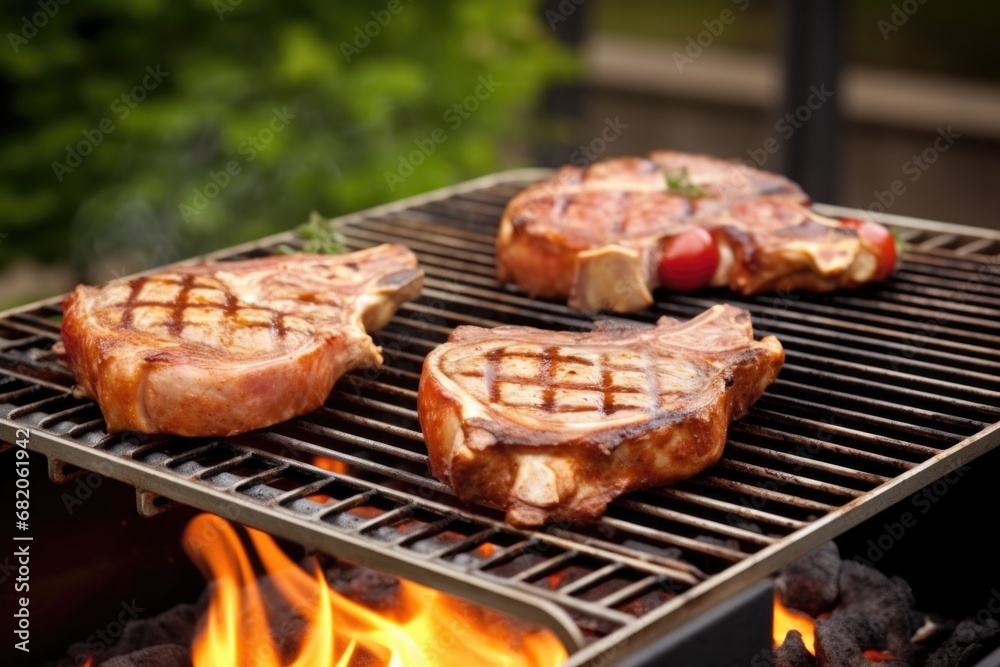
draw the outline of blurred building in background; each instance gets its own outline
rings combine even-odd
[[[0,50],[0,136],[0,307],[63,291],[79,280],[98,281],[293,227],[315,209],[331,217],[506,168],[564,163],[669,148],[736,158],[769,170],[800,174],[817,199],[891,213],[995,227],[1000,190],[989,184],[1000,163],[1000,68],[989,33],[1000,17],[1000,6],[963,0],[949,3],[909,0],[807,3],[751,0],[661,2],[654,0],[549,0],[343,3],[198,0],[182,3],[130,0],[57,3],[20,0],[4,5],[5,44]]]

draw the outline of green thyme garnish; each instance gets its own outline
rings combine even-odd
[[[708,192],[691,182],[689,172],[686,166],[676,173],[665,172],[666,179],[667,191],[671,193],[691,198],[706,197]]]
[[[314,210],[310,215],[309,220],[297,228],[297,232],[303,243],[301,249],[297,249],[285,244],[278,247],[275,251],[282,254],[290,254],[301,252],[324,254],[340,254],[347,250],[343,233],[333,219],[327,219]]]

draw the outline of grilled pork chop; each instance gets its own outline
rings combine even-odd
[[[681,480],[695,474],[720,459],[730,420],[743,416],[775,378],[784,360],[783,348],[773,336],[754,341],[748,312],[720,304],[685,324],[663,317],[654,328],[617,328],[597,326],[592,333],[555,332],[515,326],[486,329],[465,325],[454,330],[449,341],[432,351],[425,360],[418,393],[418,412],[434,476],[452,486],[461,499],[486,503],[504,509],[508,523],[532,527],[552,520],[579,521],[599,518],[609,501],[630,490]]]
[[[583,167],[564,167],[553,177],[527,188],[512,199],[503,214],[496,242],[499,280],[514,283],[533,296],[568,298],[570,306],[585,311],[604,309],[626,312],[644,309],[653,303],[652,290],[661,285],[680,290],[726,285],[744,294],[783,289],[826,291],[886,278],[895,264],[895,251],[887,230],[871,221],[842,221],[821,216],[807,209],[808,197],[793,183],[783,177],[714,158],[660,150],[645,158],[614,158]],[[696,256],[677,248],[698,247]],[[681,280],[670,279],[679,271]]]
[[[423,277],[413,253],[401,245],[386,245],[338,256],[304,254],[171,268],[155,274],[96,286],[79,286],[65,299],[62,335],[66,355],[81,391],[98,401],[110,432],[169,433],[186,436],[227,436],[280,422],[320,407],[340,375],[354,368],[381,365],[381,352],[366,332],[384,326],[402,302],[419,296]]]

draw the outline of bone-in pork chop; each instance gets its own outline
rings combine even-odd
[[[610,500],[630,490],[676,481],[692,476],[720,459],[730,421],[743,416],[775,378],[784,360],[783,348],[773,336],[755,342],[748,312],[720,304],[684,324],[664,317],[652,328],[599,327],[589,333],[557,332],[514,326],[487,329],[463,325],[426,357],[419,387],[418,410],[434,476],[451,485],[461,499],[489,504],[505,510],[507,521],[515,525],[539,525],[551,520],[581,521],[599,518]]]
[[[708,286],[727,286],[743,294],[782,289],[829,291],[886,279],[895,266],[895,245],[887,229],[872,221],[854,219],[840,220],[822,216],[806,208],[808,197],[792,182],[780,176],[716,158],[658,150],[646,158],[631,157],[606,159],[583,168],[563,167],[554,176],[529,187],[511,199],[501,219],[496,242],[498,279],[516,284],[534,297],[567,298],[570,306],[583,311],[606,309],[625,313],[646,308],[653,303],[652,290],[662,286],[675,291],[689,291]]]
[[[79,285],[65,300],[62,336],[66,355],[81,391],[98,401],[110,432],[168,433],[186,436],[226,436],[271,425],[315,409],[323,403],[339,376],[353,368],[381,365],[381,352],[366,332],[384,326],[402,302],[419,296],[423,277],[413,253],[401,245],[386,245],[338,256],[304,254],[169,268],[157,274],[117,281],[95,287]]]

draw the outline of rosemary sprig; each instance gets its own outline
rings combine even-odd
[[[303,241],[302,249],[297,249],[285,244],[278,247],[275,251],[282,254],[290,254],[301,252],[324,254],[340,254],[347,250],[343,234],[339,227],[334,224],[334,220],[325,218],[317,212],[312,211],[308,221],[297,228],[298,235]]]
[[[707,196],[707,192],[697,185],[691,182],[689,172],[687,167],[683,167],[679,172],[665,172],[666,179],[667,191],[671,193],[676,194],[690,198],[695,198]]]

